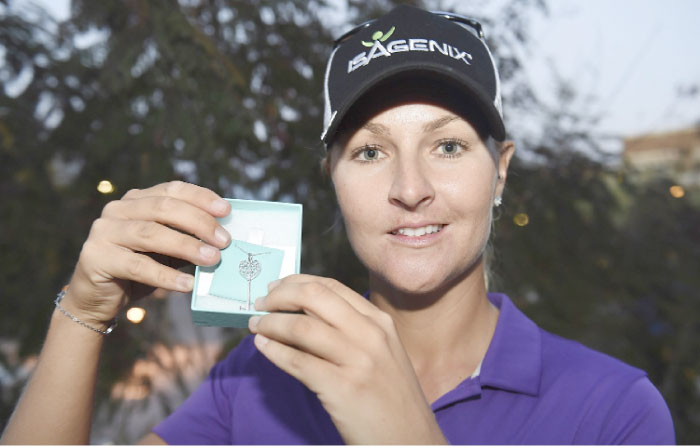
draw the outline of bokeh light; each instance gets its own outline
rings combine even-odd
[[[115,190],[114,185],[108,180],[103,180],[98,183],[97,189],[100,193],[105,194],[109,194],[114,192]]]
[[[674,185],[669,188],[669,190],[670,194],[675,198],[680,198],[684,197],[685,193],[684,189],[682,186],[678,185]]]
[[[516,225],[522,227],[527,226],[529,223],[529,216],[525,213],[519,213],[514,216],[513,220]]]
[[[138,307],[132,307],[126,311],[126,316],[129,321],[135,324],[138,324],[142,322],[146,315],[146,310],[142,308]]]

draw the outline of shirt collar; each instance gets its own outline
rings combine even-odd
[[[487,387],[535,396],[539,393],[542,362],[540,332],[539,328],[519,310],[515,306],[505,294],[491,293],[487,298],[500,310],[496,328],[487,352],[475,372],[454,389],[437,399],[431,406],[434,412],[452,405],[481,395],[483,387]]]
[[[479,381],[481,385],[532,395],[538,395],[540,386],[542,357],[541,334],[537,325],[515,307],[511,300],[505,294],[495,293],[489,293],[489,299],[500,311],[496,329],[482,364]]]

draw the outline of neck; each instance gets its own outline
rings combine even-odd
[[[419,377],[424,373],[430,375],[429,371],[447,368],[457,368],[468,377],[483,358],[493,335],[498,317],[498,311],[488,300],[484,278],[483,263],[479,262],[462,279],[458,279],[443,290],[420,294],[412,294],[397,290],[382,280],[371,277],[370,282],[371,293],[370,300],[378,307],[392,316],[402,342]]]

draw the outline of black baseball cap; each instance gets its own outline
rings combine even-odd
[[[380,18],[360,25],[337,39],[327,64],[324,82],[324,126],[321,140],[327,145],[332,141],[339,126],[348,111],[362,96],[375,86],[388,82],[397,75],[416,74],[425,74],[432,78],[442,78],[465,94],[482,113],[487,125],[489,134],[498,141],[504,141],[506,135],[502,112],[499,76],[494,60],[487,46],[479,23],[466,17],[444,12],[430,12],[408,5],[401,5]]]

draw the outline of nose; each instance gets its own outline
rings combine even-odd
[[[389,192],[389,201],[393,204],[407,210],[415,210],[432,202],[435,195],[434,185],[431,181],[428,167],[422,163],[419,157],[398,157],[394,166],[392,183]]]

